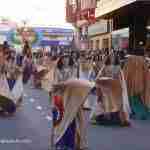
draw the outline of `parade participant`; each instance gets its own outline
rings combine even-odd
[[[133,53],[132,55],[128,56],[127,62],[125,63],[124,70],[125,79],[127,83],[128,92],[130,101],[130,103],[132,110],[132,117],[138,119],[146,119],[150,118],[150,114],[148,109],[150,102],[149,86],[149,70],[144,58],[144,56],[140,54],[138,55]]]
[[[92,66],[89,72],[89,77],[87,78],[91,81],[95,81],[96,77],[96,72],[97,74],[96,69],[96,64],[97,63],[93,62]]]
[[[53,109],[53,116],[54,136],[54,145],[55,149],[68,150],[84,150],[88,148],[87,143],[86,128],[84,115],[82,107],[86,99],[88,94],[93,86],[89,81],[85,80],[70,79],[70,80],[56,84],[53,86],[57,95],[54,96],[53,99],[55,106]]]
[[[5,74],[1,74],[0,79],[0,86],[1,84],[0,89],[0,114],[4,114],[2,115],[9,114],[14,114],[12,113],[16,112],[16,106],[14,102],[12,100],[12,95],[10,91],[9,87]]]
[[[58,65],[59,58],[55,57],[53,57],[49,59],[45,72],[44,76],[42,78],[41,84],[43,89],[48,92],[49,92],[49,93],[51,97],[51,92],[52,84],[55,82],[57,82],[55,75],[56,75],[57,63]]]
[[[23,56],[29,56],[30,57],[32,55],[31,48],[28,41],[26,41],[24,42],[23,51]]]
[[[16,57],[16,64],[20,67],[22,67],[23,63],[23,55],[20,53],[18,53]]]
[[[115,60],[113,64],[111,63],[111,59],[108,57],[103,68],[101,70],[96,80],[97,96],[97,107],[93,113],[91,119],[95,120],[97,124],[108,125],[129,125],[129,120],[130,106],[129,106],[127,93],[126,86],[123,74],[120,67],[119,62],[117,57],[113,60]]]
[[[55,82],[58,82],[56,83],[63,81],[64,81],[72,77],[72,76],[69,66],[68,68],[69,60],[68,56],[61,56],[57,64],[57,67],[56,68],[54,78],[55,76]]]
[[[85,93],[84,92],[84,87],[80,89],[82,89],[83,92],[79,93],[78,92],[81,90],[77,90],[77,88],[74,88],[74,91],[70,84],[70,81],[68,84],[69,79],[73,77],[72,76],[69,66],[69,60],[68,56],[61,56],[61,57],[57,63],[57,66],[54,75],[54,83],[55,81],[54,88],[57,84],[59,90],[57,90],[51,95],[53,100],[52,101],[53,109],[54,107],[53,113],[54,125],[53,123],[54,128],[54,132],[55,138],[54,142],[56,147],[56,149],[65,149],[76,150],[75,146],[77,146],[75,143],[76,130],[75,132],[76,127],[75,118],[78,116],[79,122],[80,120],[81,122],[77,125],[81,128],[79,129],[78,130],[78,142],[81,144],[79,145],[84,147],[87,144],[83,141],[85,141],[85,138],[84,133],[83,135],[81,131],[84,127],[83,128],[82,115],[82,109],[78,109],[81,108],[81,103],[80,106],[79,106],[75,104],[79,100],[80,102],[84,101],[84,97],[81,101],[80,100],[83,95],[80,93]],[[61,118],[63,114],[61,113],[65,113],[63,118],[65,119],[65,122],[61,122],[57,120],[57,109],[61,110],[60,111],[60,116]],[[61,136],[62,137],[57,137],[59,132],[60,132],[59,128],[61,128],[61,124],[62,125],[66,127],[62,129],[64,130]],[[73,109],[71,108],[76,109],[76,112],[69,117],[70,116],[67,117],[68,112],[70,115],[71,113],[69,112]],[[74,99],[76,95],[79,95],[77,99],[79,99],[77,100]],[[64,90],[64,85],[63,87],[62,85],[66,84]],[[72,83],[72,85],[76,85],[74,84]],[[72,94],[69,96],[68,94]],[[82,134],[80,137],[80,133]],[[78,115],[77,116],[77,111],[78,113]],[[74,92],[76,91],[78,93]],[[68,97],[66,97],[67,95],[68,95]],[[68,121],[66,120],[67,118],[68,120]]]
[[[5,64],[4,66],[5,62],[4,53],[2,47],[0,45],[0,75],[4,73],[5,71]]]
[[[9,53],[10,51],[10,47],[7,41],[4,41],[3,45],[2,46],[3,51],[5,55]]]
[[[38,66],[34,65],[33,65],[32,69],[33,71],[32,75],[33,74],[32,78],[33,76],[32,81],[33,79],[33,84],[35,88],[41,88],[42,86],[42,81],[45,76],[48,72],[48,69],[43,65],[36,65]]]
[[[76,69],[77,73],[77,78],[80,78],[80,53],[78,51],[74,53],[73,56],[75,65],[74,65],[77,70]]]
[[[32,72],[32,55],[28,55],[24,58],[23,67],[23,83],[26,84],[27,84],[31,76]]]
[[[11,54],[10,57],[9,56],[5,64],[6,66],[6,70],[7,74],[6,75],[9,87],[10,87],[10,90],[13,90],[11,89],[15,86],[14,85],[17,78],[16,75],[16,67],[15,60],[12,56],[11,58]]]
[[[75,58],[74,60],[73,56],[70,56],[69,59],[68,68],[69,66],[70,72],[72,77],[77,78],[78,74],[77,76],[78,69],[78,65],[76,61],[75,63]]]
[[[2,69],[0,69],[1,70],[0,73],[0,106],[2,110],[0,111],[4,114],[14,114],[16,111],[17,106],[18,106],[21,104],[23,91],[22,79],[20,70],[16,66],[14,57],[11,56],[14,56],[9,53],[9,55],[5,53],[5,56],[3,52],[2,54],[1,52],[0,57],[1,63],[0,61],[1,66],[0,68],[4,68]]]

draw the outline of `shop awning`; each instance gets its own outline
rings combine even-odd
[[[117,1],[119,0],[112,0],[110,3],[108,0],[108,3],[104,3],[103,5],[99,5],[105,0],[101,1],[100,1],[98,6],[99,6],[96,10],[96,18],[99,19],[110,19],[114,17],[117,17],[118,15],[124,17],[124,16],[137,15],[141,15],[143,16],[147,14],[149,16],[150,1],[144,0],[120,0],[118,4]],[[111,5],[113,2],[113,6]]]

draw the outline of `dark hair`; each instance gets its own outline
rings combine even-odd
[[[120,61],[118,56],[115,56],[114,61],[114,65],[120,65]]]
[[[58,62],[57,65],[57,67],[60,71],[62,69],[64,64],[63,63],[63,57],[61,57]]]
[[[32,60],[32,54],[27,53],[27,55],[26,53],[27,58],[31,58]]]
[[[57,60],[57,56],[53,56],[50,58],[54,61]]]
[[[107,48],[105,48],[105,54],[108,55],[109,55],[109,49]]]
[[[106,62],[105,60],[105,64],[106,66],[111,65],[111,61],[110,57],[107,57]]]
[[[8,42],[6,41],[4,41],[3,45],[3,49],[8,49],[9,47]]]
[[[70,57],[69,60],[69,65],[71,68],[74,64],[74,61],[72,57]]]
[[[77,60],[80,58],[80,54],[77,50],[76,52],[72,52],[71,55],[72,56]]]
[[[25,41],[23,49],[23,54],[26,55],[30,53],[30,46],[28,42],[29,41]]]

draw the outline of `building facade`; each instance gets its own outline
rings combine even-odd
[[[88,31],[88,27],[89,25],[94,23],[95,21],[95,14],[96,4],[96,0],[67,0],[66,5],[66,20],[74,25],[75,28],[76,26],[76,32],[77,30],[76,37],[76,45],[78,49],[83,50],[89,49],[89,42]]]
[[[94,24],[88,27],[88,31],[90,39],[91,47],[92,50],[96,50],[105,48],[109,48],[110,46],[110,37],[111,37],[109,33],[108,25],[108,21],[106,20],[102,20],[98,21]]]
[[[111,24],[110,20],[101,20],[103,19],[99,20],[94,24],[89,26],[88,29],[88,34],[90,41],[90,49],[95,50],[106,49],[110,49],[111,47]]]
[[[150,1],[148,0],[99,0],[97,4],[96,15],[96,17],[100,19],[104,19],[108,20],[111,19],[113,23],[112,30],[113,28],[112,37],[112,46],[113,48],[124,49],[143,49],[147,47],[150,47],[150,10]]]

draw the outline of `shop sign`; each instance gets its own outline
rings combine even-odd
[[[101,20],[100,22],[96,22],[96,23],[88,27],[88,35],[91,36],[99,34],[107,33],[108,31],[108,30],[107,26],[108,28],[107,23],[109,23],[105,20]]]

